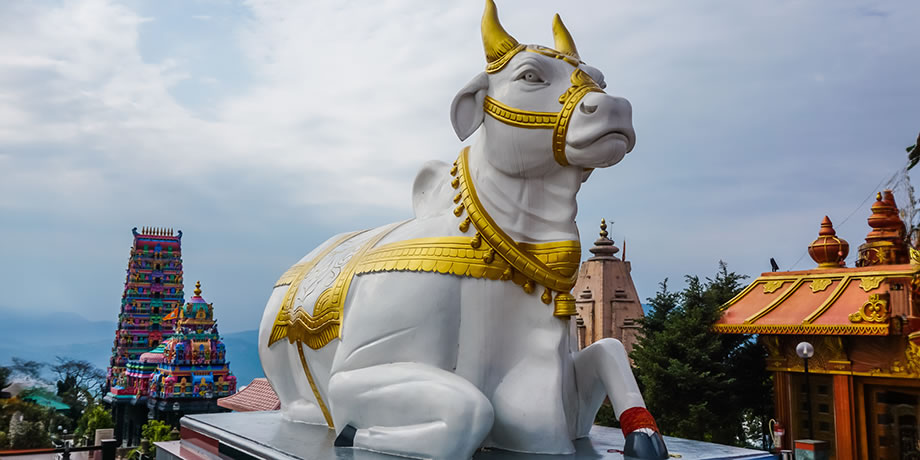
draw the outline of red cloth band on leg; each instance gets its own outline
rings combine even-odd
[[[660,432],[654,418],[645,407],[633,407],[623,412],[619,418],[619,422],[624,436],[625,436],[638,429],[643,428],[649,428],[656,432]]]

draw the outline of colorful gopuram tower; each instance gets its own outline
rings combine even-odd
[[[178,321],[173,335],[164,342],[163,358],[150,378],[148,406],[158,412],[177,412],[191,413],[221,411],[216,404],[217,398],[232,395],[236,390],[236,377],[231,375],[227,361],[225,346],[220,339],[216,322],[213,317],[213,305],[206,302],[202,297],[199,282],[190,301],[178,311]]]
[[[149,419],[162,420],[177,427],[180,418],[186,414],[222,412],[227,410],[217,405],[218,398],[233,395],[236,391],[236,377],[231,374],[226,359],[226,349],[220,338],[216,322],[213,315],[213,305],[206,302],[202,296],[199,282],[190,301],[163,318],[163,323],[175,323],[172,333],[156,347],[129,361],[124,372],[114,381],[105,399],[113,405],[116,426],[114,435],[131,446],[140,442],[142,425]]]
[[[137,228],[132,229],[134,240],[131,249],[118,322],[107,375],[107,387],[114,387],[125,372],[128,362],[135,360],[161,343],[164,337],[172,333],[175,320],[165,318],[171,313],[177,310],[184,302],[181,244],[182,232],[177,230],[175,236],[172,229],[144,227],[139,233]]]

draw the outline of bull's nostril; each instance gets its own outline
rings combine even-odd
[[[582,113],[587,114],[591,114],[595,112],[599,106],[595,105],[588,105],[583,102],[580,105],[580,109]]]

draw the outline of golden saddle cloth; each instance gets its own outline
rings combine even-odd
[[[467,277],[509,281],[521,286],[527,294],[533,294],[539,284],[545,288],[539,299],[549,305],[555,291],[555,316],[567,318],[575,313],[573,298],[570,292],[575,283],[582,250],[578,241],[564,241],[534,244],[516,242],[501,230],[483,208],[467,175],[467,147],[451,168],[451,186],[459,191],[453,201],[458,204],[453,214],[460,219],[459,228],[464,234],[474,227],[475,235],[412,239],[376,246],[382,239],[402,223],[394,224],[377,229],[345,234],[319,251],[316,256],[293,266],[282,275],[274,287],[289,286],[284,296],[269,339],[269,346],[286,337],[290,343],[305,344],[316,351],[339,336],[345,301],[353,276],[388,271],[427,272]],[[316,298],[311,312],[306,309],[304,303]],[[309,294],[321,290],[318,296]]]

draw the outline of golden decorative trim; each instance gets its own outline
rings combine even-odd
[[[492,248],[476,248],[472,245],[476,237],[437,237],[414,239],[387,244],[369,251],[356,266],[355,274],[371,273],[385,271],[400,271],[431,272],[497,280],[513,280],[516,284],[524,286],[530,280],[514,269],[504,258],[494,256]],[[520,244],[521,247],[532,254],[550,269],[563,273],[577,273],[581,254],[580,245],[574,241],[537,244]]]
[[[332,251],[346,241],[365,231],[350,232],[344,235],[332,243],[324,249],[315,257],[307,262],[296,264],[287,270],[279,279],[275,284],[275,287],[290,286],[287,290],[283,298],[268,342],[268,347],[287,336],[290,323],[290,311],[293,305],[294,298],[301,282],[304,278],[315,265]]]
[[[862,277],[861,280],[860,286],[864,291],[869,292],[879,287],[879,286],[885,277],[883,276],[874,276],[870,277]]]
[[[810,324],[826,312],[841,295],[845,291],[852,279],[848,276],[844,276],[829,296],[818,308],[803,319],[803,324]]]
[[[604,92],[594,80],[585,72],[577,67],[576,62],[575,69],[570,76],[571,86],[557,99],[563,106],[559,113],[528,111],[514,108],[503,104],[489,96],[484,99],[483,106],[484,112],[504,123],[517,127],[532,129],[553,129],[552,147],[555,161],[562,166],[569,166],[565,152],[567,130],[573,113],[579,101],[587,94],[591,92]],[[532,51],[542,54],[549,52],[557,53],[551,50],[536,49]],[[557,57],[565,55],[557,54],[552,54]]]
[[[474,184],[468,176],[468,155],[469,147],[465,147],[461,153],[457,162],[460,194],[464,195],[462,199],[469,220],[478,232],[482,242],[486,243],[495,253],[509,263],[513,269],[528,279],[558,292],[568,292],[573,288],[577,278],[577,272],[564,274],[558,273],[525,249],[523,245],[516,242],[499,227],[484,209],[476,193]],[[561,243],[568,244],[581,246],[577,241]]]
[[[907,347],[905,350],[906,370],[911,374],[920,374],[920,346],[912,341],[908,341]]]
[[[317,350],[322,348],[339,336],[344,304],[350,285],[355,274],[355,270],[365,254],[386,236],[406,221],[393,224],[365,242],[354,254],[336,278],[332,286],[321,293],[315,303],[312,316],[300,307],[295,311],[295,315],[290,324],[287,337],[292,343],[296,341],[305,343],[312,349]]]
[[[755,287],[764,283],[775,280],[793,281],[801,279],[808,280],[813,280],[826,278],[833,279],[837,279],[854,276],[859,277],[882,276],[886,278],[892,278],[902,276],[910,276],[920,274],[920,262],[909,269],[903,270],[894,270],[886,271],[880,270],[864,271],[852,271],[832,273],[822,273],[818,272],[813,274],[794,276],[783,275],[777,276],[762,276],[756,279],[737,295],[723,305],[723,310],[736,303],[743,298]]]
[[[558,114],[554,113],[529,111],[513,108],[503,104],[489,96],[485,96],[484,107],[485,112],[502,122],[513,126],[530,129],[553,129],[558,119]]]
[[[518,44],[510,50],[494,61],[487,63],[485,71],[490,74],[501,71],[514,56],[528,47],[526,45]]]
[[[720,310],[724,311],[743,298],[755,288],[759,284],[761,280],[757,279],[739,292],[738,294],[723,305]]]
[[[870,295],[868,300],[855,312],[849,315],[850,322],[855,323],[869,322],[874,323],[882,323],[887,322],[888,316],[888,302],[889,296],[886,292],[882,294],[874,294]]]
[[[563,166],[568,166],[569,164],[565,155],[566,138],[568,126],[575,109],[579,101],[587,94],[591,92],[604,92],[593,80],[587,73],[580,69],[576,68],[571,75],[570,79],[572,86],[559,98],[559,102],[563,104],[563,107],[559,114],[553,133],[553,149],[554,157],[557,163]]]
[[[802,278],[794,281],[790,288],[789,288],[771,302],[761,310],[744,320],[744,324],[752,323],[761,318],[769,313],[790,296],[804,281]],[[767,286],[764,287],[765,293],[767,290]],[[769,292],[776,291],[774,289]],[[782,286],[781,282],[780,286]]]
[[[306,377],[324,417],[329,429],[334,429],[333,421],[330,413],[321,396],[310,371],[304,353],[302,343],[298,341],[296,345],[304,372],[305,372]]]
[[[910,262],[912,265],[916,265],[920,264],[920,251],[912,247],[909,247],[909,250]]]
[[[814,335],[889,335],[889,328],[888,324],[861,324],[839,325],[825,325],[803,324],[779,325],[734,324],[717,324],[713,326],[714,332],[734,334],[791,334]]]
[[[549,57],[562,60],[574,67],[577,67],[584,62],[572,56],[567,55],[553,49],[538,45],[528,45],[525,49],[525,51],[536,53]]]
[[[768,281],[763,284],[763,291],[766,295],[774,292],[782,287],[786,280],[771,280],[773,281]]]
[[[916,379],[915,375],[904,373],[883,372],[881,369],[874,369],[870,372],[865,372],[853,371],[846,369],[819,369],[810,367],[809,372],[814,374],[837,375],[846,375],[864,377],[873,377],[899,379]],[[779,372],[802,373],[804,368],[797,368],[781,366],[772,366],[768,363],[765,369],[771,372]]]
[[[827,288],[833,281],[833,279],[828,278],[819,279],[813,280],[810,286],[813,293],[821,292]]]

